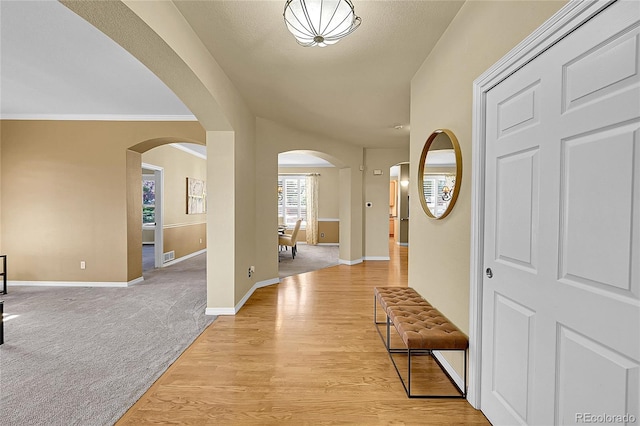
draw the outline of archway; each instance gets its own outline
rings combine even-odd
[[[145,65],[173,91],[196,117],[206,132],[207,144],[216,156],[208,155],[207,174],[210,180],[223,181],[228,184],[209,187],[209,211],[216,211],[216,233],[210,234],[207,255],[207,314],[234,314],[243,303],[243,296],[248,295],[253,281],[246,277],[245,265],[255,264],[255,170],[244,166],[255,163],[255,118],[218,64],[171,2],[79,2],[62,0],[64,4],[122,46]],[[129,244],[129,257],[135,258],[141,244],[138,238],[133,244]],[[126,273],[139,276],[141,269],[132,263]],[[130,149],[129,153],[139,153]]]
[[[180,149],[178,143],[190,143],[200,145],[205,145],[204,141],[177,137],[166,137],[146,140],[131,146],[127,152],[127,231],[128,253],[128,270],[143,275],[143,204],[141,177],[143,167],[154,171],[157,188],[155,210],[154,239],[154,263],[157,268],[172,260],[186,258],[203,251],[206,247],[206,221],[204,215],[198,220],[180,215],[180,209],[185,213],[183,191],[185,174],[189,174],[194,178],[206,178],[206,160],[202,159],[198,160]],[[172,234],[165,242],[165,214],[169,219],[168,230]],[[143,162],[143,155],[150,154],[155,151],[155,155],[148,161]],[[165,178],[170,179],[167,183],[168,189],[165,190]],[[171,210],[167,213],[164,206]],[[165,168],[169,171],[165,177]],[[163,203],[165,198],[169,203]]]
[[[296,233],[298,250],[302,249],[302,256],[289,257],[289,252],[279,247],[279,260],[278,264],[279,276],[283,277],[339,264],[340,225],[339,212],[340,195],[339,190],[339,170],[335,165],[336,160],[327,154],[311,151],[294,150],[282,152],[278,155],[278,205],[277,209],[278,225],[282,232],[291,233],[297,219],[302,220],[300,228]]]

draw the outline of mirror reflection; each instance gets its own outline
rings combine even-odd
[[[455,204],[459,191],[459,185],[462,175],[462,165],[460,148],[457,139],[451,131],[444,129],[439,129],[432,133],[426,142],[420,159],[418,175],[422,179],[418,179],[419,191],[422,207],[428,216],[437,219],[441,219],[447,216]]]

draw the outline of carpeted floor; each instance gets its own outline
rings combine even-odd
[[[155,246],[152,244],[146,244],[142,246],[142,255],[143,273],[151,270],[155,268]]]
[[[291,253],[291,249],[279,251],[279,277],[281,278],[334,266],[339,264],[339,246],[327,245],[317,245],[297,244],[298,251],[295,259],[292,259]]]
[[[89,288],[9,287],[9,293],[0,297],[4,300],[5,322],[5,344],[0,346],[0,425],[112,425],[128,409],[214,319],[204,315],[206,304],[206,286],[205,267],[206,255],[202,254],[177,264],[145,273],[145,281],[129,288]]]

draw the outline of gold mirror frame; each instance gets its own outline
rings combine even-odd
[[[447,129],[438,129],[433,132],[426,141],[422,151],[419,163],[417,184],[420,202],[425,213],[428,217],[439,220],[448,216],[456,203],[460,190],[462,179],[462,158],[460,146],[456,137],[453,132]],[[451,199],[445,211],[440,216],[436,216],[430,209],[427,204],[424,193],[424,178],[426,158],[430,148],[437,136],[443,133],[447,135],[453,147],[456,162],[455,185]]]

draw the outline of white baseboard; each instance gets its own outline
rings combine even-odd
[[[127,283],[127,286],[132,286],[139,283],[144,281],[144,277],[139,277],[139,278],[132,280]]]
[[[137,284],[143,277],[128,282],[91,282],[69,281],[7,281],[7,286],[27,286],[50,287],[95,287],[118,288],[122,288]]]
[[[433,357],[437,359],[456,384],[459,389],[464,389],[464,380],[456,371],[441,353],[440,351],[432,351]]]
[[[366,256],[362,258],[365,261],[389,261],[391,257],[387,256]]]
[[[351,266],[357,264],[364,262],[362,258],[359,259],[351,260],[347,260],[339,259],[339,263],[342,264]]]
[[[324,246],[338,246],[341,244],[337,243],[317,243],[317,245]]]
[[[277,278],[256,282],[252,287],[245,295],[236,305],[234,314],[238,312],[255,291],[256,289],[279,283],[281,279]]]
[[[206,308],[205,313],[205,315],[217,316],[226,315],[235,315],[236,312],[235,312],[234,308]]]
[[[274,279],[265,280],[257,282],[253,287],[256,287],[252,290],[255,291],[255,289],[264,287],[280,283],[280,278],[272,278]]]
[[[170,261],[163,264],[161,267],[165,267],[170,266],[174,264],[179,263],[190,258],[197,256],[201,254],[206,253],[207,249],[203,249],[198,251],[181,257]]]
[[[280,283],[280,278],[274,278],[272,279],[256,282],[252,287],[238,303],[234,308],[206,308],[205,315],[236,315],[246,302],[257,289],[260,288]]]
[[[91,282],[69,281],[7,281],[7,286],[29,286],[52,287],[88,287],[121,288],[128,287],[144,281],[144,277],[140,277],[127,282]],[[161,266],[164,267],[172,265],[196,256],[206,252],[206,248],[197,252],[195,252],[166,263]]]

